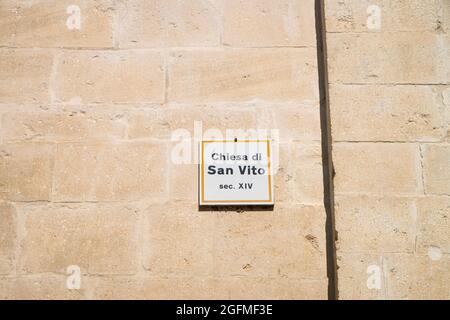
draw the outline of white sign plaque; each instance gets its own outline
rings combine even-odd
[[[273,180],[271,169],[271,147],[270,140],[250,140],[234,141],[202,141],[200,147],[200,154],[199,197],[200,205],[274,205]]]

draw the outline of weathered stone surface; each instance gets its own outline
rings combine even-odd
[[[22,243],[21,264],[21,271],[27,273],[60,272],[65,273],[68,266],[73,265],[79,266],[82,272],[106,274],[128,274],[136,272],[138,249],[138,216],[137,209],[127,205],[73,204],[56,205],[52,204],[26,206],[20,210],[24,216],[26,233]]]
[[[446,87],[448,88],[443,89],[441,95],[442,93],[442,99],[444,107],[445,107],[444,120],[446,124],[446,135],[444,140],[448,142],[450,141],[450,87]]]
[[[171,55],[169,65],[169,82],[168,97],[169,101],[184,102],[206,102],[229,101],[238,102],[254,100],[275,101],[301,101],[309,103],[318,101],[317,69],[315,49],[290,48],[288,49],[244,49],[222,50],[182,51],[175,52]]]
[[[321,140],[320,115],[319,106],[306,106],[296,105],[294,106],[279,106],[270,108],[272,122],[270,128],[277,129],[279,130],[279,138],[281,142],[300,141],[305,141],[309,142]]]
[[[82,111],[52,112],[12,112],[4,114],[2,117],[1,133],[4,141],[21,141],[25,140],[58,142],[65,141],[76,141],[109,140],[125,138],[126,123],[124,122],[120,113],[97,113]]]
[[[315,29],[314,0],[283,0],[279,1],[265,0],[252,0],[248,1],[232,0],[226,0],[224,4],[223,40],[224,44],[234,46],[316,46]]]
[[[212,279],[212,286],[215,299],[248,300],[256,299],[267,300],[273,299],[296,300],[323,300],[327,299],[327,279],[322,279],[312,280],[282,277],[268,278],[240,277],[230,277],[226,278],[216,278]]]
[[[325,245],[325,236],[324,229],[325,217],[323,208],[317,207],[295,206],[280,206],[273,212],[248,212],[233,214],[219,214],[216,224],[215,241],[215,266],[214,271],[215,275],[223,277],[238,275],[248,277],[276,277],[281,276],[297,278],[316,279],[326,277]]]
[[[271,166],[274,177],[273,184],[274,182],[274,196],[276,202],[286,202],[293,201],[293,184],[292,182],[294,174],[293,170],[291,145],[287,143],[281,143],[277,145],[276,144],[272,145],[271,153],[273,158]]]
[[[447,62],[450,57],[450,52],[448,48],[449,38],[445,35],[430,33],[407,33],[371,34],[363,33],[351,34],[339,33],[335,34],[329,33],[327,37],[329,77],[331,83],[361,84],[368,83],[373,84],[377,83],[402,84],[448,84],[450,77],[450,67]]]
[[[448,149],[450,116],[447,99],[447,91],[450,77],[448,24],[450,8],[447,0],[381,0],[377,1],[355,0],[326,0],[325,15],[329,84],[329,97],[333,162],[338,265],[337,273],[340,299],[448,299],[448,254],[449,239],[447,215],[450,179],[447,168],[450,161]],[[373,289],[375,276],[379,276],[379,287]],[[379,26],[374,23],[378,14]]]
[[[334,141],[438,141],[446,135],[445,119],[441,116],[444,112],[438,101],[438,97],[431,86],[388,86],[366,85],[332,85],[330,89],[332,133]]]
[[[449,275],[448,277],[449,261],[448,255],[444,254],[437,260],[425,255],[398,253],[379,254],[343,252],[339,250],[337,262],[339,279],[339,299],[448,299]],[[420,225],[424,226],[423,219],[422,207],[427,204],[431,207],[426,209],[434,212],[433,208],[437,206],[435,199],[426,199],[419,207],[418,219]],[[340,238],[346,231],[338,227]],[[424,236],[420,230],[418,241]],[[361,235],[357,241],[365,240]]]
[[[336,193],[361,193],[390,194],[394,193],[401,194],[414,194],[419,191],[420,163],[419,151],[417,145],[401,144],[397,145],[384,143],[336,143],[333,147],[333,158],[336,175],[334,180]]]
[[[178,200],[191,202],[196,203],[198,200],[198,186],[199,164],[189,164],[173,163],[173,161],[170,165],[170,178],[170,191],[169,198],[172,200],[178,201]]]
[[[446,5],[445,0],[441,0],[444,2],[442,6],[441,7],[441,19],[438,20],[438,26],[441,26],[444,31],[448,33],[448,32],[450,29],[450,6],[448,5]]]
[[[443,22],[441,8],[448,7],[448,2],[445,0],[381,0],[376,2],[368,0],[342,0],[340,1],[330,0],[325,1],[327,32],[378,32],[427,31],[439,31]],[[367,21],[374,15],[367,12],[372,12],[369,8],[376,4],[380,10],[380,30],[369,29]]]
[[[449,292],[450,280],[449,269],[450,271],[450,260],[448,255],[443,257],[440,261],[433,261],[425,256],[418,256],[406,254],[398,254],[385,257],[385,264],[389,298],[394,299],[440,299],[445,300],[450,298]]]
[[[167,190],[167,147],[161,143],[124,143],[122,144],[100,144],[96,145],[76,144],[61,144],[57,146],[54,182],[53,199],[57,201],[95,201],[108,200],[113,201],[161,198]]]
[[[80,290],[68,290],[66,284],[67,278],[66,276],[44,275],[33,275],[31,276],[23,276],[15,278],[11,277],[0,277],[0,299],[5,300],[50,300],[54,299],[61,300],[79,300],[85,298],[85,292],[83,280],[82,281]]]
[[[236,107],[225,108],[219,107],[188,105],[182,105],[164,108],[137,111],[131,112],[129,118],[129,138],[134,139],[152,138],[169,139],[176,141],[192,138],[198,133],[198,139],[205,138],[212,135],[218,140],[229,139],[234,139],[235,136],[227,137],[227,130],[234,130],[229,134],[236,133],[251,134],[257,127],[255,110]]]
[[[423,147],[423,155],[424,161],[423,165],[425,185],[425,192],[433,194],[441,194],[450,195],[450,172],[449,168],[450,164],[450,146],[446,145],[429,145]]]
[[[4,0],[0,6],[0,44],[4,46],[19,47],[113,47],[113,15],[114,9],[112,0],[99,0],[91,1],[83,0],[74,2],[69,0],[38,0],[28,1]],[[75,10],[79,9],[80,21],[80,28],[73,28],[72,17],[75,17],[72,6],[76,6]]]
[[[425,197],[417,200],[417,233],[417,250],[421,253],[426,254],[434,249],[443,254],[450,254],[450,199],[447,197]]]
[[[387,299],[386,292],[386,281],[384,274],[383,258],[381,255],[360,253],[345,253],[339,252],[337,257],[338,273],[339,279],[338,284],[339,300],[366,300]]]
[[[197,213],[198,209],[196,204],[185,204],[180,204],[152,205],[146,210],[147,224],[144,234],[144,241],[146,249],[144,255],[144,266],[152,275],[159,276],[206,276],[211,274],[214,266],[214,241],[213,241],[215,217],[213,214],[205,213]]]
[[[254,278],[248,277],[206,278],[190,277],[164,278],[124,277],[101,277],[89,280],[89,285],[93,290],[93,298],[98,299],[212,299],[315,299],[326,299],[327,295],[326,286],[326,280],[309,280],[290,278]]]
[[[312,144],[300,143],[293,145],[294,151],[292,156],[293,168],[293,187],[294,201],[306,204],[314,204],[319,205],[323,203],[323,181],[322,158],[322,152],[320,143]]]
[[[391,252],[411,252],[414,250],[415,234],[415,202],[409,198],[394,198],[390,197],[376,198],[365,196],[339,196],[335,201],[335,212],[336,228],[339,233],[337,244],[338,249],[340,253],[345,252],[384,253]]]
[[[24,1],[0,0],[0,113],[0,199],[17,210],[17,215],[6,208],[0,223],[0,299],[73,299],[108,298],[131,299],[326,299],[328,290],[323,197],[319,90],[315,29],[314,0],[211,1],[207,0],[136,0]],[[274,179],[276,203],[274,207],[198,207],[197,192],[198,169],[196,159],[199,139],[267,138],[273,139],[272,154],[279,148],[280,170]],[[67,290],[67,268],[78,264],[82,273],[80,290]],[[66,24],[69,6],[81,9],[81,30],[69,30]],[[180,140],[189,141],[187,161],[179,163],[175,157]]]
[[[219,45],[219,3],[203,0],[190,0],[186,1],[168,0],[154,0],[150,1],[142,0],[134,0],[120,3],[119,4],[119,47],[160,47],[171,46],[175,47],[186,46],[214,46]]]
[[[71,104],[88,103],[156,103],[164,101],[164,68],[162,54],[156,51],[142,50],[138,51],[66,51],[59,58],[55,86],[55,94],[58,101]]]
[[[214,293],[211,285],[205,277],[172,277],[168,278],[154,277],[115,277],[101,277],[89,278],[89,286],[92,291],[92,295],[93,299],[112,299],[127,300],[131,299],[168,300],[183,300],[213,299]]]
[[[14,270],[15,266],[15,256],[17,241],[17,217],[15,207],[11,204],[7,202],[0,201],[0,274],[9,274]]]
[[[0,198],[16,201],[26,201],[49,200],[52,183],[52,171],[54,160],[54,146],[42,143],[16,143],[12,144],[4,144],[0,146]]]
[[[22,50],[0,49],[0,103],[42,103],[49,102],[50,97],[49,90],[49,86],[53,57],[51,53],[43,50]]]

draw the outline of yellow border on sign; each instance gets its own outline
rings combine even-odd
[[[272,181],[271,176],[272,176],[270,167],[271,163],[270,159],[270,140],[243,140],[239,141],[229,140],[210,140],[206,141],[202,141],[202,150],[201,181],[201,203],[228,203],[232,202],[237,203],[261,203],[272,202]],[[268,168],[268,184],[269,200],[204,200],[204,147],[205,143],[258,143],[261,142],[266,142],[267,146]]]

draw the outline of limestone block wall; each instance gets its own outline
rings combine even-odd
[[[334,181],[337,240],[338,287],[340,299],[450,299],[450,103],[450,44],[449,40],[450,0],[339,0],[325,0],[328,58],[329,96],[335,177]]]
[[[37,298],[89,299],[98,298],[308,298],[327,299],[327,282],[320,122],[314,0],[152,0],[45,0],[1,0],[0,8],[0,299]],[[184,128],[185,142],[191,142],[192,160],[197,149],[193,139],[200,124],[202,130],[217,129],[224,135],[226,129],[279,129],[280,170],[275,178],[275,210],[197,208],[197,164],[176,164],[173,160],[174,147],[181,141],[171,141],[174,131]],[[392,148],[408,162],[406,166],[400,163],[402,180],[386,186],[394,190],[397,185],[408,192],[416,191],[409,169],[422,149],[426,190],[439,196],[438,208],[445,209],[448,191],[441,181],[445,177],[426,159],[438,159],[443,165],[449,155],[445,144],[427,143],[441,140],[440,128],[427,131],[431,135],[419,143],[395,145],[367,144],[389,155]],[[414,76],[432,83],[443,83],[446,75],[441,64]],[[422,99],[437,99],[438,105],[429,105],[430,111],[444,107],[440,94],[444,86],[419,86],[427,95]],[[443,42],[438,31],[422,39],[433,46],[416,52],[421,57]],[[443,216],[441,224],[427,223],[427,212],[423,212],[423,234],[431,233],[448,221]],[[344,156],[364,145],[343,143],[337,146]],[[418,117],[426,129],[436,125],[434,116]],[[78,267],[81,278],[79,289],[67,285],[77,274]],[[423,238],[417,250],[426,250],[428,238]],[[399,234],[406,246],[410,236]],[[447,253],[444,243],[433,243]],[[420,197],[420,201],[430,201],[431,197]],[[354,161],[365,161],[358,155]],[[405,209],[411,204],[406,198]]]
[[[450,299],[450,283],[450,0],[1,0],[0,5],[0,299],[97,299],[101,298],[182,299],[327,299],[331,264],[332,243],[326,243],[326,218],[322,166],[323,102],[320,111],[319,68],[329,77],[322,87],[327,89],[330,121],[334,184],[334,211],[336,237],[338,293],[340,299]],[[198,208],[196,145],[201,136],[225,136],[234,129],[231,137],[244,138],[247,130],[266,129],[275,146],[279,168],[275,178],[275,208]],[[316,45],[316,9],[324,5],[326,64],[319,66]],[[183,163],[176,161],[181,149],[186,156]]]

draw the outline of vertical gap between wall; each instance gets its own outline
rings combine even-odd
[[[335,227],[334,204],[334,189],[333,182],[334,172],[332,158],[332,145],[330,115],[328,85],[327,50],[326,39],[324,0],[315,0],[315,11],[318,69],[319,83],[320,105],[321,138],[322,144],[323,183],[324,187],[324,203],[326,214],[326,253],[328,286],[328,300],[338,300],[338,285],[336,253],[335,241],[337,240]]]

